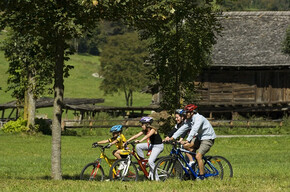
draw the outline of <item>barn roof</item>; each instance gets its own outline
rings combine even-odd
[[[290,11],[261,11],[257,12],[224,12],[221,17],[221,23],[224,28],[221,37],[219,37],[217,43],[214,47],[213,56],[213,62],[212,66],[221,67],[261,67],[265,68],[270,67],[270,68],[277,67],[290,68],[290,56],[282,53],[282,43],[285,38],[287,28],[290,26]]]

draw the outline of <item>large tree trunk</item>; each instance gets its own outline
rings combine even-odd
[[[61,163],[61,119],[62,115],[63,97],[64,90],[63,79],[64,56],[64,42],[60,39],[56,42],[58,42],[57,48],[57,53],[55,67],[55,75],[54,80],[55,78],[54,87],[54,99],[53,112],[52,133],[52,155],[51,159],[52,173],[52,179],[57,180],[61,180],[62,178]]]
[[[35,115],[36,103],[36,99],[34,95],[33,91],[35,88],[35,78],[31,76],[31,73],[29,76],[29,83],[27,91],[27,98],[28,102],[27,111],[28,112],[27,117],[27,126],[34,131],[35,125]]]

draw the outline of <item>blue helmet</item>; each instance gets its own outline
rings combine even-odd
[[[185,110],[181,109],[177,109],[175,112],[175,114],[184,115],[185,114]]]
[[[153,118],[151,117],[147,117],[149,116],[145,117],[142,117],[140,121],[142,123],[152,123],[153,122]]]
[[[110,130],[110,132],[118,132],[122,131],[122,127],[124,126],[120,125],[114,125]]]

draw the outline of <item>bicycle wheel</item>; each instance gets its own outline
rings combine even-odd
[[[178,160],[174,157],[168,156],[166,157],[160,158],[156,163],[154,170],[154,180],[157,180],[164,181],[170,178],[175,178],[182,179],[183,177],[183,171],[182,166]]]
[[[211,177],[209,178],[223,179],[223,171],[222,166],[220,162],[216,161],[216,159],[211,156],[205,156],[207,157],[203,157],[204,169],[204,176],[207,178]],[[197,162],[195,162],[193,166],[192,166],[197,175],[201,174],[200,173],[199,167]]]
[[[80,179],[83,180],[90,180],[103,181],[103,180],[105,176],[104,171],[102,167],[99,163],[100,162],[94,162],[87,164],[83,169],[80,175]]]
[[[112,180],[131,181],[137,181],[138,179],[138,171],[135,165],[132,161],[130,161],[127,159],[120,159],[116,161],[115,161],[113,165],[111,166],[109,174],[109,177],[112,182]]]
[[[223,178],[221,179],[227,179],[233,177],[233,169],[231,164],[225,157],[219,156],[214,156],[212,157],[216,160],[215,161],[220,163],[222,167],[223,171]]]

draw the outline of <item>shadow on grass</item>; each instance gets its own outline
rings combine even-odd
[[[62,175],[62,180],[81,180],[80,177],[80,175]],[[53,178],[50,176],[43,176],[45,177],[40,177],[40,179],[46,180],[50,180]]]

